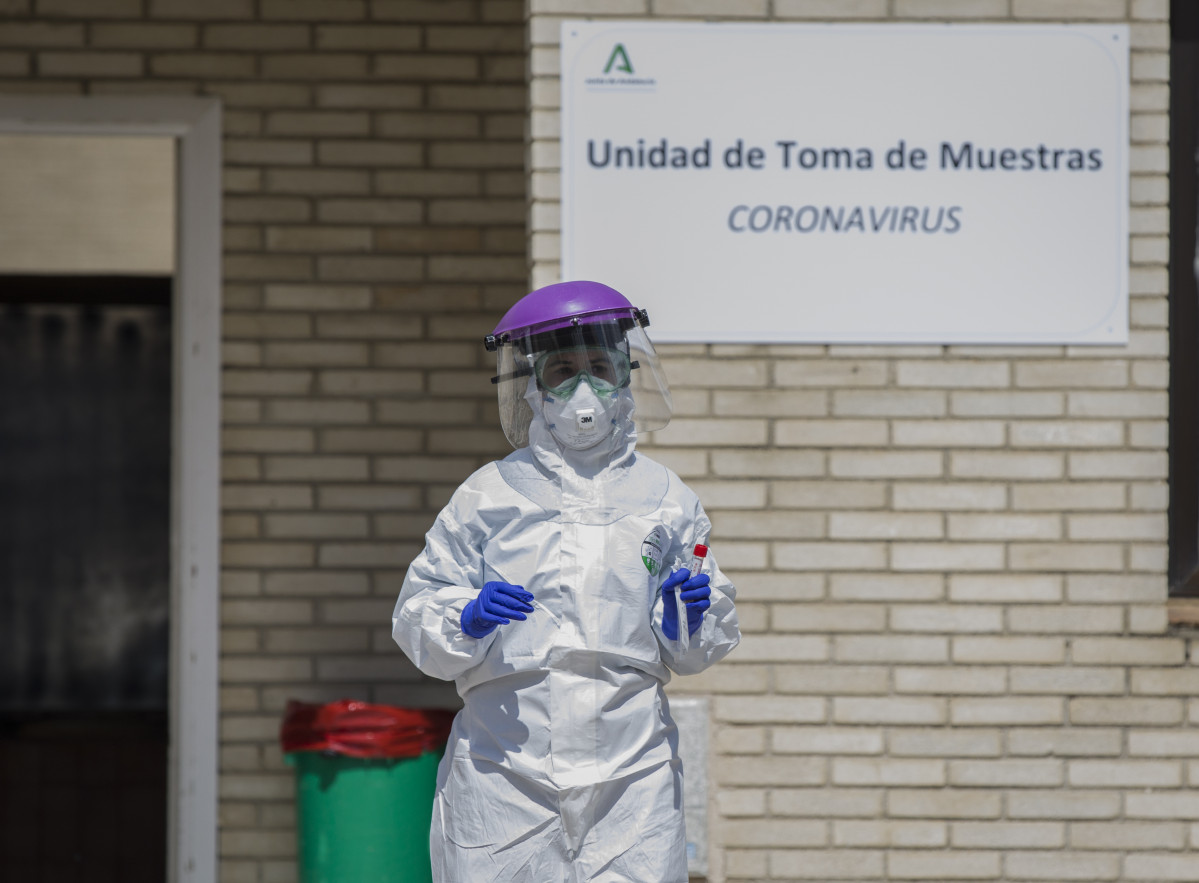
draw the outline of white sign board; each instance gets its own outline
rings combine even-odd
[[[603,280],[648,309],[657,341],[908,343],[1125,343],[1128,338],[1128,30],[1126,26],[769,25],[566,21],[562,30],[562,278]]]

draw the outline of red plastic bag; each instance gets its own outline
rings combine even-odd
[[[283,752],[310,751],[330,752],[357,758],[393,758],[416,757],[427,751],[439,749],[446,743],[455,712],[436,709],[404,709],[352,700],[343,700],[321,705],[292,701],[288,703],[281,731]]]

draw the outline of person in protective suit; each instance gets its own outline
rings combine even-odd
[[[618,292],[600,283],[578,281],[547,286],[523,297],[504,317],[485,343],[497,352],[500,419],[515,452],[476,471],[458,488],[427,535],[425,548],[409,568],[393,615],[393,638],[422,672],[455,682],[462,701],[439,770],[430,836],[433,878],[441,883],[556,883],[560,881],[683,883],[687,880],[681,765],[664,686],[672,675],[698,673],[727,655],[740,640],[732,585],[710,556],[702,573],[690,576],[693,548],[707,539],[711,525],[697,497],[672,471],[635,450],[637,431],[664,427],[670,418],[670,396],[659,362],[644,330],[649,318]]]

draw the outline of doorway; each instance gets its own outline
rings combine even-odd
[[[0,584],[0,837],[0,877],[16,880],[81,880],[146,883],[163,880],[166,866],[170,593],[170,543],[171,279],[142,276],[126,287],[111,278],[0,275]]]
[[[0,97],[0,136],[49,137],[55,146],[73,139],[158,141],[172,157],[170,239],[174,272],[138,265],[124,278],[119,267],[70,264],[80,251],[75,225],[95,200],[76,198],[52,226],[60,256],[37,268],[0,266],[1,440],[8,463],[0,472],[0,528],[11,535],[0,543],[0,629],[19,619],[11,645],[0,651],[0,734],[13,750],[0,751],[0,878],[9,879],[169,880],[173,883],[216,883],[220,260],[220,107],[214,99]],[[118,240],[138,223],[128,219],[101,225]],[[104,237],[90,260],[105,261],[116,249]],[[51,828],[57,853],[41,846]],[[40,861],[38,876],[16,862]]]

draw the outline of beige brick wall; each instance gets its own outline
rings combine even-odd
[[[664,346],[678,408],[675,421],[646,447],[692,482],[714,515],[713,541],[737,582],[745,641],[730,659],[705,675],[673,682],[672,692],[713,695],[712,880],[993,880],[1199,880],[1199,803],[1191,793],[1199,776],[1199,667],[1189,634],[1170,628],[1166,607],[1168,103],[1169,2],[1153,0],[530,0],[532,132],[530,182],[533,277],[540,284],[558,279],[558,32],[562,18],[587,17],[809,21],[1123,21],[1131,24],[1131,342],[1127,347],[807,346]]]
[[[527,287],[524,144],[527,93],[524,9],[516,0],[0,0],[0,93],[217,95],[224,102],[224,259],[223,540],[219,876],[222,883],[282,883],[296,879],[292,770],[283,765],[277,732],[286,700],[351,697],[407,705],[454,703],[453,688],[422,679],[389,639],[389,617],[406,566],[447,495],[475,467],[510,450],[500,430],[481,336]]]

